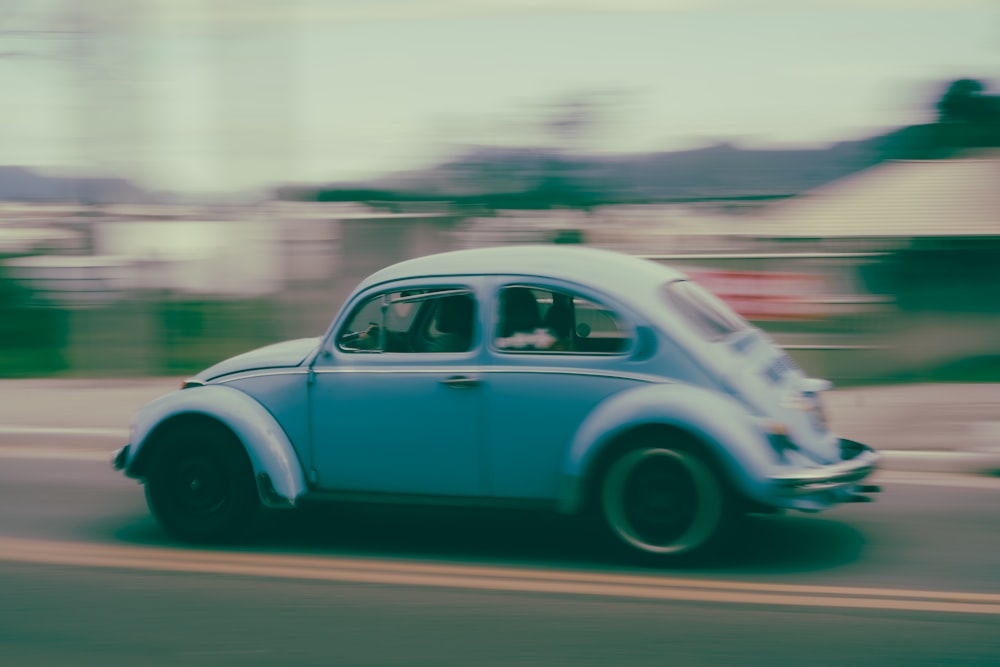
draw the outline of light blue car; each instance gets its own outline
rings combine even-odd
[[[184,383],[184,388],[145,405],[132,422],[129,443],[114,454],[113,467],[144,482],[149,506],[162,525],[177,538],[196,541],[234,540],[250,526],[259,507],[291,509],[308,500],[409,503],[511,507],[576,514],[599,513],[617,542],[639,554],[665,560],[685,559],[718,543],[739,515],[783,509],[818,511],[843,502],[868,499],[878,488],[861,483],[876,467],[878,455],[867,446],[837,437],[827,427],[819,396],[830,384],[807,377],[770,339],[685,275],[659,264],[599,249],[556,245],[463,250],[406,261],[375,273],[356,288],[323,337],[279,343],[225,360]]]

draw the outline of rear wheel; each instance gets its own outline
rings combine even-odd
[[[146,480],[146,498],[151,511],[168,532],[183,540],[199,542],[216,542],[233,540],[244,534],[252,522],[259,504],[252,468],[241,443],[226,429],[216,424],[200,423],[183,425],[171,431],[158,441],[148,464]]]
[[[632,449],[613,461],[607,470],[601,488],[601,502],[604,518],[611,533],[635,554],[661,562],[679,562],[701,555],[717,544],[725,529],[730,512],[724,487],[711,467],[701,456],[686,448],[645,446]]]

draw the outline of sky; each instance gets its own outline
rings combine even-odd
[[[574,150],[616,153],[693,148],[723,141],[749,146],[811,146],[859,138],[906,124],[931,120],[933,101],[950,78],[976,77],[1000,87],[1000,4],[992,0],[86,0],[5,0],[0,23],[0,164],[128,177],[153,190],[232,191],[284,183],[357,180],[431,164],[469,145],[535,145],[557,141],[540,121],[560,104],[579,99],[596,100],[600,119],[565,145]]]

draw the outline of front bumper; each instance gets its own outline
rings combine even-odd
[[[127,444],[113,452],[111,460],[111,465],[114,470],[120,471],[125,469],[128,460],[131,444]]]
[[[814,468],[800,469],[770,476],[770,480],[783,506],[810,511],[820,510],[840,503],[872,500],[869,494],[880,491],[878,486],[860,484],[877,469],[880,455],[869,446],[849,440],[841,439],[842,460],[835,463]]]

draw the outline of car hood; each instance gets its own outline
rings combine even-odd
[[[222,376],[238,372],[253,370],[276,368],[284,368],[297,366],[304,362],[317,347],[322,339],[315,337],[287,341],[266,346],[227,359],[212,366],[198,374],[194,379],[199,381],[206,382]]]

